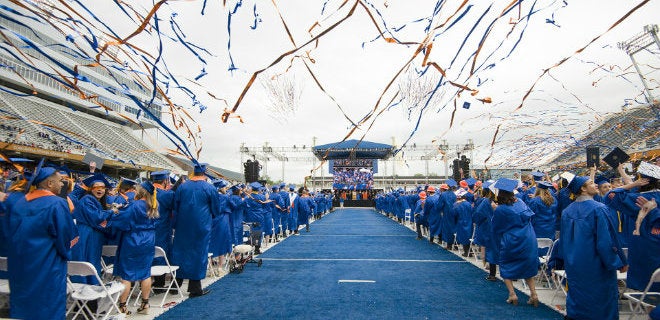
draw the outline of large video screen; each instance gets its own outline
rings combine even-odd
[[[333,176],[333,189],[360,190],[365,190],[372,189],[374,181],[373,176],[377,171],[377,160],[371,159],[341,159],[337,160],[331,160],[329,167],[330,172]]]

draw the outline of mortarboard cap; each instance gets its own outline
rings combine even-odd
[[[279,190],[279,186],[277,185],[275,185],[271,187],[272,192],[273,191],[277,191]]]
[[[541,181],[537,183],[537,187],[541,189],[548,189],[553,188],[553,184],[549,182],[545,181]]]
[[[422,191],[418,193],[420,194],[419,195],[420,199],[425,199],[427,196],[426,192]]]
[[[589,179],[588,177],[582,176],[575,176],[568,185],[569,190],[574,194],[578,194],[579,193],[581,188]]]
[[[169,171],[165,170],[161,171],[151,172],[151,179],[154,181],[158,181],[165,180],[169,177],[170,173]]]
[[[39,174],[39,172],[41,169],[44,163],[45,159],[43,158],[42,158],[36,167],[34,171],[30,177],[25,179],[28,179],[28,183],[26,189],[27,190],[29,190],[32,185],[35,185],[42,181],[43,181],[43,179],[37,182],[35,182],[35,181]]]
[[[457,198],[461,198],[465,196],[465,194],[469,193],[464,189],[460,188],[454,192]]]
[[[218,189],[226,187],[229,185],[229,182],[223,179],[215,179],[210,182]]]
[[[207,163],[196,163],[194,166],[194,173],[205,173],[208,165]]]
[[[596,184],[600,186],[600,185],[605,183],[609,183],[609,179],[606,177],[602,175],[600,175],[596,177],[594,181]]]
[[[432,186],[428,186],[427,191],[428,192],[433,192],[433,194],[436,190],[435,191],[435,187]]]
[[[295,191],[295,185],[291,184],[288,186],[290,191]]]
[[[444,182],[450,187],[455,187],[457,186],[457,182],[455,180],[450,178],[451,179],[448,179]]]
[[[502,178],[498,180],[494,183],[494,188],[505,191],[512,192],[517,188],[519,183],[518,180],[515,180],[506,178]]]
[[[37,186],[40,183],[58,171],[55,168],[51,167],[42,167],[38,171],[37,170],[35,175],[33,175],[33,180],[31,185]]]
[[[574,178],[575,176],[576,175],[570,172],[564,172],[560,174],[560,176],[561,178],[566,179],[567,183],[570,183]]]
[[[141,187],[146,190],[149,194],[153,195],[155,188],[151,181],[146,180],[140,184]]]
[[[468,188],[469,185],[468,185],[467,181],[463,180],[462,179],[459,183],[460,187],[463,188]]]
[[[107,187],[111,186],[109,182],[106,178],[103,173],[98,173],[83,179],[83,184],[89,188],[91,188],[95,182],[101,182]]]
[[[495,181],[489,180],[482,183],[482,188],[485,189],[489,188],[493,183]]]
[[[651,163],[642,161],[639,165],[637,169],[637,173],[641,175],[652,179],[656,179],[660,180],[660,167]]]
[[[600,163],[600,156],[599,147],[596,147],[590,146],[586,148],[587,166],[587,167],[592,168],[590,167],[598,166]]]
[[[532,174],[534,181],[541,181],[545,175],[543,172],[535,171],[536,172],[532,172]]]
[[[630,159],[630,156],[627,154],[621,149],[617,147],[615,147],[612,151],[603,158],[604,161],[613,168],[616,170],[620,163],[624,163]]]
[[[120,180],[119,185],[122,186],[134,186],[138,183],[136,182],[138,181],[130,179],[122,177]]]
[[[251,182],[249,185],[253,191],[259,191],[262,186],[260,183],[255,181],[256,182]]]
[[[233,193],[233,191],[242,189],[241,185],[239,184],[238,184],[231,186],[230,189]]]

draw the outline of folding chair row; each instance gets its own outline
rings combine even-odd
[[[72,283],[68,277],[67,282],[69,292],[69,298],[73,300],[73,303],[66,312],[68,318],[75,319],[81,314],[85,319],[89,319],[89,315],[93,315],[94,319],[100,318],[102,312],[106,312],[101,319],[107,319],[111,314],[115,313],[120,314],[120,310],[118,306],[118,300],[121,293],[124,289],[124,285],[118,282],[113,282],[105,284],[99,276],[96,269],[91,263],[82,261],[69,261],[67,264],[67,272],[68,276],[94,276],[99,285]],[[101,299],[108,302],[111,307],[107,310],[103,310],[99,308],[93,313],[88,306],[88,302]]]
[[[643,292],[626,292],[622,295],[628,299],[630,309],[632,312],[629,317],[629,319],[633,319],[634,316],[638,315],[645,315],[648,308],[655,307],[659,307],[655,304],[657,304],[658,299],[660,299],[660,292],[656,292],[650,291],[651,287],[656,283],[660,283],[660,268],[655,270]]]
[[[168,286],[162,287],[156,287],[152,286],[152,291],[155,289],[162,289],[164,292],[164,294],[159,305],[162,308],[169,294],[170,290],[172,290],[174,285],[176,287],[178,295],[182,298],[184,298],[182,291],[179,285],[176,280],[176,272],[180,267],[171,265],[168,259],[164,250],[160,246],[155,246],[154,259],[163,257],[166,265],[157,265],[151,267],[151,276],[154,277],[166,275],[170,275],[171,280]],[[132,288],[129,297],[130,298],[140,286],[138,280]],[[138,304],[139,299],[135,299],[134,305]],[[127,299],[127,304],[129,302]]]

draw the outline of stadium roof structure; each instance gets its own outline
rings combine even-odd
[[[312,148],[314,155],[320,160],[345,159],[376,159],[385,160],[393,155],[394,147],[391,145],[361,140],[357,140],[353,139],[316,146]]]

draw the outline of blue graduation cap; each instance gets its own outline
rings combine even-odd
[[[166,170],[161,171],[153,172],[151,174],[151,178],[153,181],[157,181],[166,180],[169,176],[170,172]]]
[[[505,178],[500,178],[495,182],[494,187],[500,190],[511,192],[513,192],[518,186],[518,180],[516,180]]]
[[[250,186],[252,190],[256,191],[260,190],[261,187],[262,189],[262,185],[258,182],[254,181],[256,182],[252,182],[248,185]]]
[[[205,173],[207,169],[208,163],[196,163],[194,166],[194,173]]]
[[[110,187],[110,182],[106,179],[105,175],[101,173],[98,173],[84,179],[83,180],[83,184],[89,188],[90,188],[97,182],[102,182],[106,187]]]
[[[455,180],[450,178],[451,179],[447,179],[445,182],[450,188],[455,187],[458,185],[456,181]]]
[[[467,102],[464,102],[462,107],[465,109],[469,109],[471,104],[472,103],[465,101]]]
[[[295,191],[295,186],[294,184],[290,184],[289,187],[289,191]]]
[[[464,180],[467,182],[468,186],[472,187],[473,186],[476,184],[477,180],[475,178],[471,177]]]
[[[569,190],[574,194],[578,194],[579,193],[581,188],[589,179],[588,177],[580,176],[575,176],[568,185]]]
[[[280,182],[279,188],[282,189],[286,187],[286,183],[282,182],[281,184]]]
[[[495,181],[489,180],[484,182],[483,181],[482,187],[484,190],[489,188],[494,182]]]
[[[155,188],[153,184],[148,180],[146,180],[140,184],[141,187],[146,190],[149,194],[153,195]]]
[[[127,186],[131,187],[136,185],[137,183],[137,181],[132,179],[124,178],[126,177],[121,177],[120,181],[119,182],[119,186]]]
[[[271,188],[271,189],[273,192],[277,192],[279,189],[279,185],[273,185]]]
[[[545,175],[544,173],[537,171],[536,172],[532,172],[532,174],[534,181],[541,181]]]
[[[29,181],[29,182],[27,187],[28,191],[31,186],[35,186],[36,187],[39,183],[43,181],[58,171],[55,168],[51,167],[42,167],[44,162],[44,161],[43,157],[40,162],[36,168]]]
[[[549,189],[555,187],[552,184],[552,183],[545,181],[541,181],[537,183],[537,187],[541,189]]]
[[[172,175],[170,175],[169,178],[171,184],[175,184],[178,180],[176,176]]]
[[[602,175],[600,175],[596,177],[594,181],[599,186],[606,183],[609,183],[609,179],[606,177]]]
[[[238,184],[231,186],[230,189],[233,193],[233,191],[242,189],[241,185],[239,184]]]
[[[229,182],[223,179],[215,179],[210,182],[218,189],[223,188],[229,186]]]

